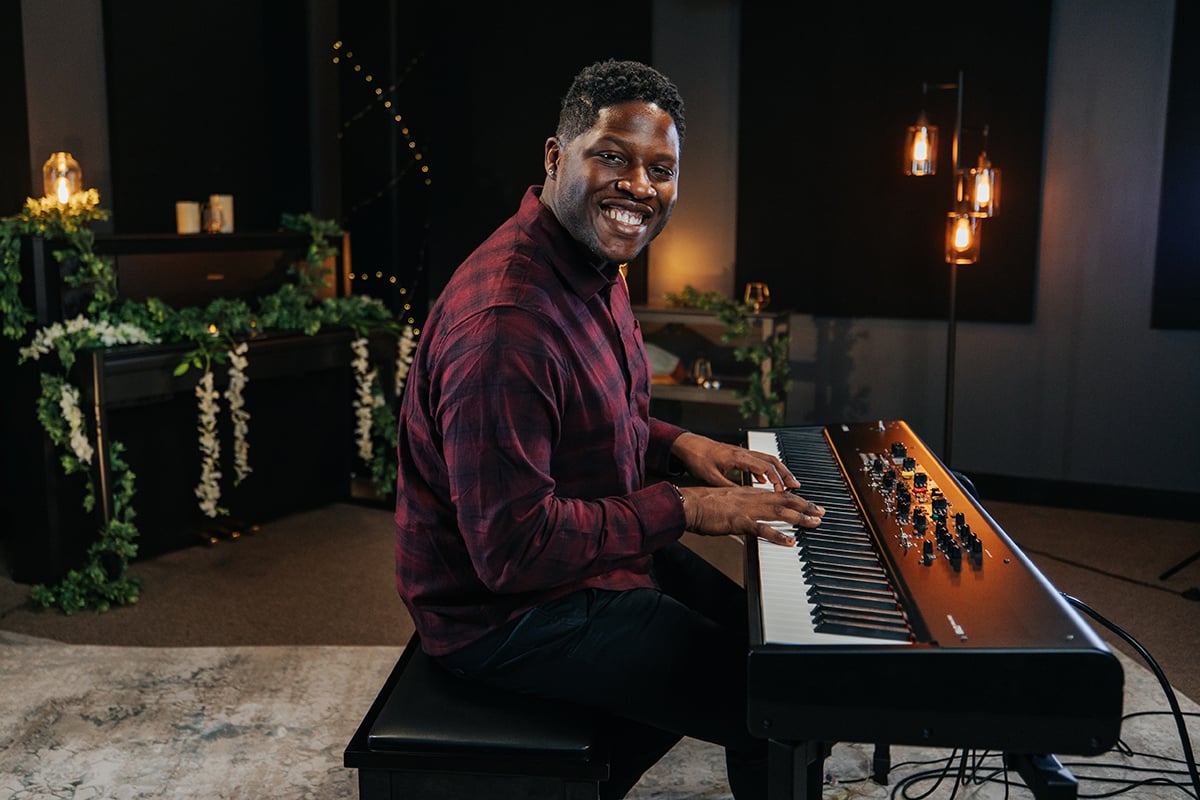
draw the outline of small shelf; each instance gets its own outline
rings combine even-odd
[[[739,345],[755,339],[766,341],[787,333],[791,311],[777,310],[746,314],[751,329],[746,339],[730,342],[721,341],[728,330],[715,311],[661,306],[635,306],[633,310],[642,327],[643,337],[679,357],[686,371],[696,357],[704,357],[712,362],[716,379],[720,382],[721,388],[711,389],[685,383],[654,382],[651,387],[651,400],[671,401],[696,405],[698,410],[707,406],[740,407],[742,402],[738,389],[745,390],[752,378],[749,373],[754,368],[736,360],[733,351]],[[761,365],[762,381],[768,381],[771,365],[769,360]],[[770,423],[765,414],[749,423],[761,426]]]
[[[676,384],[654,383],[651,388],[651,394],[654,399],[671,400],[718,405],[739,405],[741,401],[735,394],[735,388],[727,388],[723,381],[722,388],[711,389],[683,384]]]
[[[207,233],[189,234],[152,233],[144,234],[98,234],[95,239],[93,250],[100,255],[134,255],[157,254],[210,253],[273,250],[304,250],[307,246],[309,237],[302,232],[271,231],[267,232],[238,232],[226,234],[211,234]]]

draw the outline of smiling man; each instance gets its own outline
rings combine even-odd
[[[620,799],[683,735],[725,746],[731,787],[738,800],[765,796],[765,743],[748,735],[746,720],[745,663],[748,621],[743,590],[679,542],[682,533],[755,536],[788,547],[793,540],[759,519],[816,527],[824,511],[792,491],[800,485],[777,458],[687,432],[648,416],[651,369],[618,265],[633,260],[667,224],[678,194],[684,108],[677,89],[660,72],[638,62],[608,60],[579,73],[562,102],[557,130],[545,143],[546,184],[528,189],[518,211],[461,264],[430,312],[412,365],[400,414],[396,530],[396,582],[426,652],[460,675],[492,685],[598,709],[612,729],[611,777],[601,796]],[[728,477],[735,470],[753,475],[775,492],[738,485]],[[678,488],[668,477],[686,472],[697,485]]]

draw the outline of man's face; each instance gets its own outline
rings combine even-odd
[[[553,172],[542,198],[570,234],[597,256],[615,263],[629,262],[665,228],[676,199],[680,150],[677,130],[670,115],[654,104],[634,100],[602,109],[595,126],[564,145],[552,137],[546,144],[546,169]]]

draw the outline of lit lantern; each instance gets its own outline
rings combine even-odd
[[[79,164],[69,152],[57,152],[52,154],[43,166],[43,181],[44,195],[55,199],[59,203],[65,205],[74,194],[83,190],[82,177],[82,172]]]
[[[959,178],[958,200],[976,216],[993,217],[998,213],[1000,194],[1000,170],[992,166],[985,153],[980,153],[976,167],[963,172]]]
[[[916,123],[907,129],[905,148],[904,175],[921,176],[936,174],[937,158],[937,144],[938,130],[936,126],[930,124],[924,111],[922,111]]]
[[[972,264],[978,262],[980,251],[980,219],[967,212],[951,212],[947,216],[945,251],[947,263],[958,264]]]

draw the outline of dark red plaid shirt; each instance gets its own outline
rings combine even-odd
[[[615,264],[597,264],[539,201],[540,187],[529,188],[518,211],[465,260],[439,296],[422,331],[400,411],[395,549],[397,585],[426,649],[437,656],[462,647],[536,605],[586,587],[621,589],[651,586],[649,553],[680,538],[686,521],[676,491],[663,480],[645,486],[647,465],[661,475],[667,474],[670,446],[683,429],[649,418],[650,370],[626,288]]]

